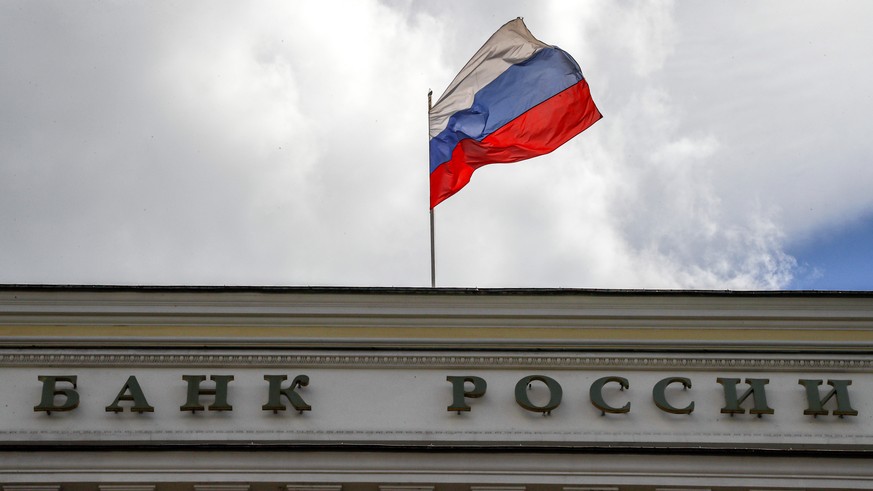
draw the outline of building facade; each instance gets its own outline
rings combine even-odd
[[[0,286],[0,481],[4,491],[483,491],[871,489],[873,483],[873,293],[438,289],[17,286]]]

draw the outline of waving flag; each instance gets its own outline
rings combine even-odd
[[[588,85],[579,67],[568,53],[535,39],[519,17],[502,26],[478,51],[455,78],[430,111],[430,209],[458,191],[468,183],[474,170],[486,164],[514,162],[549,153],[591,125],[602,117],[591,97]]]

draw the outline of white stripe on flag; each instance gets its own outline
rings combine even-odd
[[[430,112],[429,132],[431,139],[447,127],[450,116],[458,111],[471,107],[476,93],[482,88],[494,80],[512,65],[527,60],[540,50],[548,45],[536,39],[526,27],[522,19],[518,18],[507,23],[494,33],[458,74],[435,104]]]

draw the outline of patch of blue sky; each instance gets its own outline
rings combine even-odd
[[[792,290],[854,290],[873,291],[873,211],[859,219],[821,232],[805,240],[787,246],[785,251],[796,258],[798,267],[794,279],[786,288]]]

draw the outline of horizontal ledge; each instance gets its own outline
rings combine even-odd
[[[431,441],[376,440],[302,441],[229,441],[207,440],[128,440],[121,441],[88,441],[45,440],[26,442],[7,442],[0,445],[0,457],[4,452],[27,451],[70,452],[135,451],[190,452],[220,450],[226,452],[244,451],[301,452],[408,452],[414,454],[442,454],[458,452],[469,452],[477,454],[505,453],[510,454],[620,454],[629,452],[644,455],[669,453],[677,455],[746,455],[753,454],[761,456],[848,456],[869,458],[873,453],[873,447],[865,444],[729,443],[715,443],[710,441],[688,442],[564,442],[534,440],[526,441],[479,441],[457,440]]]
[[[96,349],[49,352],[38,349],[0,349],[0,366],[51,367],[166,367],[281,368],[396,368],[443,369],[466,368],[497,368],[501,369],[532,368],[555,370],[584,370],[588,369],[631,370],[639,369],[652,370],[753,370],[784,371],[807,370],[848,372],[873,370],[873,355],[862,356],[795,354],[753,354],[660,353],[648,355],[636,352],[590,352],[454,351],[422,351],[382,352],[341,350],[288,351],[278,350],[193,350],[175,351],[167,349],[131,350]]]
[[[869,489],[873,478],[873,469],[866,458],[844,458],[841,454],[808,456],[800,453],[750,459],[751,453],[717,454],[634,453],[630,448],[622,452],[586,453],[484,452],[432,452],[336,451],[198,452],[195,460],[190,452],[168,450],[162,451],[96,451],[0,452],[0,478],[9,483],[82,482],[177,482],[216,481],[333,483],[353,482],[456,483],[502,483],[563,484],[594,479],[601,485],[642,486],[696,486],[717,483],[718,487],[767,488]]]
[[[620,289],[598,288],[487,288],[465,287],[415,287],[315,286],[193,285],[67,284],[0,284],[0,292],[30,292],[69,293],[86,292],[109,293],[211,293],[305,294],[422,295],[457,295],[510,296],[518,295],[533,296],[591,295],[612,296],[644,295],[649,296],[670,296],[685,295],[689,296],[780,297],[815,297],[852,296],[873,298],[873,291],[845,290],[706,290],[684,289]]]
[[[873,341],[779,340],[708,339],[704,340],[574,339],[504,339],[500,338],[464,339],[424,338],[413,339],[403,338],[283,338],[192,337],[188,338],[170,337],[99,336],[55,337],[16,336],[12,337],[0,337],[0,348],[108,348],[157,349],[168,348],[254,349],[333,349],[438,350],[537,350],[574,351],[582,350],[601,351],[686,352],[743,352],[836,354],[843,353],[870,353],[873,349]]]

